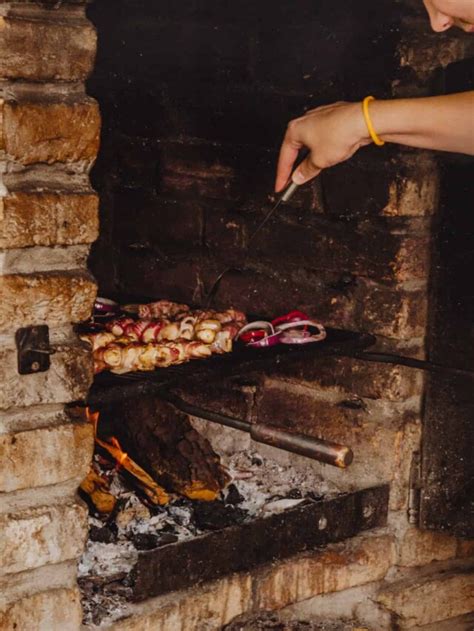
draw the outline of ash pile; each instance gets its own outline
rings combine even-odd
[[[163,504],[153,503],[133,477],[115,458],[104,456],[103,450],[94,456],[93,469],[100,478],[107,481],[107,492],[116,499],[110,513],[100,513],[89,498],[90,514],[89,518],[90,530],[88,543],[79,564],[79,582],[83,595],[84,623],[88,625],[104,626],[127,614],[127,604],[132,600],[131,573],[140,552],[168,546],[174,546],[195,537],[285,511],[308,499],[318,500],[333,490],[316,475],[311,477],[292,468],[288,469],[256,452],[238,452],[227,458],[221,465],[229,482],[211,501],[173,495]]]

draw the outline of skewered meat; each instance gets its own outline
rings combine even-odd
[[[215,338],[211,346],[211,351],[220,354],[226,353],[232,351],[232,337],[231,333],[228,329],[224,329],[217,333]]]
[[[93,351],[106,346],[117,339],[114,334],[110,332],[102,331],[102,332],[86,334],[80,336],[81,340],[85,341],[91,345]]]
[[[186,316],[180,321],[179,326],[179,337],[183,339],[192,340],[194,336],[196,319],[194,316]]]
[[[129,317],[123,317],[106,323],[106,331],[91,333],[81,336],[92,346],[94,357],[94,372],[109,370],[118,374],[136,371],[147,371],[182,363],[191,359],[207,357],[214,353],[224,353],[232,351],[232,342],[242,326],[246,324],[245,314],[232,309],[221,312],[210,310],[190,310],[188,306],[166,301],[160,301],[147,305],[138,305],[141,318],[137,320]]]
[[[158,339],[158,335],[160,331],[165,325],[168,322],[160,320],[157,321],[151,320],[147,328],[143,332],[142,337],[142,341],[145,343],[154,342]]]
[[[107,323],[105,326],[107,330],[111,332],[116,336],[120,336],[124,334],[126,326],[135,322],[133,318],[126,317],[128,318],[120,318]]]
[[[138,310],[138,314],[140,318],[158,318],[162,317],[169,318],[175,316],[179,313],[186,312],[190,310],[189,306],[165,300],[161,300],[153,303],[139,305]]]
[[[166,341],[164,340],[173,341],[179,338],[179,323],[170,323],[163,326],[157,335],[157,340],[160,341]]]

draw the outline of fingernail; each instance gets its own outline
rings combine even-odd
[[[298,170],[297,170],[293,173],[292,177],[292,181],[296,184],[300,185],[304,183],[305,179],[304,175]]]

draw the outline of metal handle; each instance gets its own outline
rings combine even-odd
[[[228,416],[218,412],[207,410],[189,403],[174,393],[167,391],[161,393],[162,398],[184,413],[250,433],[252,439],[259,442],[341,468],[345,468],[353,462],[353,452],[349,447],[333,442],[297,434],[289,433],[274,426],[254,424],[244,420]]]
[[[353,460],[353,452],[349,447],[329,441],[306,436],[299,434],[287,433],[273,426],[255,424],[251,426],[250,434],[253,440],[297,454],[307,457],[341,468],[345,468],[351,464]]]
[[[286,203],[288,202],[296,191],[298,189],[299,185],[294,182],[291,182],[291,183],[286,189],[281,197],[281,202]]]

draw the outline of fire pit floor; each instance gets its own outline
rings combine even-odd
[[[148,507],[122,482],[118,469],[111,488],[120,499],[117,511],[105,521],[92,513],[90,517],[90,538],[79,566],[79,581],[82,590],[86,624],[107,624],[125,613],[128,603],[183,589],[235,572],[249,570],[259,565],[354,536],[360,531],[384,525],[387,511],[388,487],[379,487],[342,495],[317,475],[311,476],[281,465],[254,452],[236,452],[226,463],[232,482],[215,502],[203,502],[179,498],[162,507]]]

